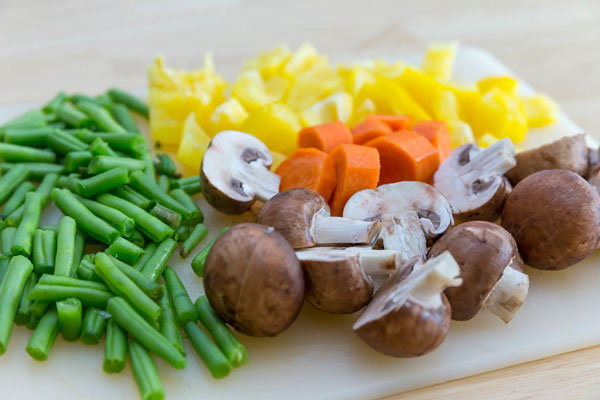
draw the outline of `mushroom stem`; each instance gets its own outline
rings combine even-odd
[[[380,237],[383,243],[383,248],[387,250],[396,250],[401,252],[402,256],[402,262],[405,262],[416,256],[420,256],[425,257],[427,252],[427,241],[423,230],[418,228],[422,225],[417,215],[413,214],[409,214],[397,217],[390,220],[386,220],[382,231]]]
[[[326,209],[322,209],[314,214],[311,226],[311,233],[314,239],[317,244],[332,244],[339,243],[354,244],[363,243],[372,244],[377,238],[381,230],[381,224],[378,220],[369,222],[339,217],[331,217]]]
[[[506,138],[493,144],[484,150],[474,155],[466,166],[462,177],[463,181],[469,183],[474,182],[483,176],[481,175],[493,170],[493,173],[502,175],[516,165],[514,153],[514,146],[510,139]]]
[[[255,193],[256,198],[260,201],[265,202],[279,192],[280,176],[268,170],[263,163],[262,160],[257,160],[249,163],[240,163],[240,167],[238,170],[240,180],[250,187]]]
[[[442,299],[440,295],[446,288],[458,286],[462,284],[462,280],[460,277],[460,268],[449,252],[444,252],[437,257],[430,260],[419,268],[425,268],[429,267],[430,271],[417,283],[411,293],[414,298],[421,304],[433,307],[437,307],[441,305]]]
[[[527,275],[521,272],[516,270],[509,265],[505,268],[501,277],[490,293],[483,306],[488,309],[493,313],[502,319],[506,323],[510,322],[514,315],[520,307],[527,295],[529,286],[529,279]]]
[[[396,272],[402,264],[402,257],[400,252],[392,250],[381,250],[365,249],[359,251],[359,256],[360,264],[366,274],[371,275],[387,275]]]

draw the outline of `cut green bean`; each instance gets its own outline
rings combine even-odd
[[[105,347],[103,365],[103,370],[108,373],[118,373],[124,369],[127,350],[127,337],[125,333],[112,318],[108,320],[106,331]]]
[[[12,245],[12,241],[16,232],[16,228],[12,227],[6,227],[1,231],[0,236],[2,255],[0,258],[0,288],[3,279],[7,271],[10,260],[12,256],[11,249]]]
[[[155,202],[147,198],[136,191],[129,186],[125,186],[119,187],[113,190],[112,194],[125,200],[145,210],[150,210],[155,204]]]
[[[143,161],[131,158],[125,157],[97,156],[95,156],[91,161],[87,169],[88,174],[94,175],[114,169],[120,167],[124,167],[130,172],[144,169],[145,166]]]
[[[68,176],[62,176],[58,179],[57,184],[58,187],[62,188],[67,189],[73,193],[78,193],[78,184],[80,180],[80,175],[78,174],[73,173]]]
[[[134,263],[144,251],[143,249],[135,245],[129,241],[121,237],[119,237],[106,249],[106,253],[130,265]]]
[[[38,284],[43,285],[50,285],[68,287],[85,288],[98,290],[108,292],[109,288],[104,284],[105,283],[88,281],[70,277],[53,275],[49,274],[43,274],[39,279]]]
[[[144,173],[148,179],[149,179],[154,182],[156,182],[156,173],[154,167],[154,163],[152,159],[152,156],[150,152],[146,150],[147,151],[142,153],[140,159],[144,160],[145,166]]]
[[[161,205],[179,213],[180,213],[185,220],[191,220],[192,215],[187,208],[161,190],[157,183],[154,182],[150,179],[141,171],[135,171],[130,176],[130,186],[132,187],[143,195],[154,200]]]
[[[178,178],[180,176],[177,172],[175,165],[169,155],[165,154],[157,154],[158,163],[155,164],[155,170],[160,174],[166,175],[172,177]]]
[[[188,237],[183,243],[180,248],[180,255],[182,258],[186,258],[202,240],[207,236],[208,230],[203,224],[197,224],[194,228]]]
[[[3,204],[11,195],[16,189],[20,185],[29,178],[29,172],[26,166],[22,165],[18,165],[13,168],[7,173],[0,178],[0,204]]]
[[[5,218],[24,203],[26,194],[34,190],[35,190],[35,186],[31,182],[25,181],[18,186],[14,191],[4,206],[0,214],[0,218],[4,219]]]
[[[129,241],[137,246],[142,248],[144,247],[146,243],[145,239],[143,235],[140,231],[136,230],[134,230],[132,234],[128,237]]]
[[[231,364],[223,354],[219,348],[215,345],[201,328],[194,322],[187,322],[184,327],[186,334],[196,351],[207,367],[215,379],[225,378],[231,372],[232,366]]]
[[[181,225],[177,230],[174,235],[174,239],[176,242],[180,242],[184,241],[189,237],[191,233],[191,228],[187,225]]]
[[[108,291],[77,286],[67,286],[42,284],[38,283],[30,293],[29,298],[33,300],[40,300],[48,302],[54,302],[64,300],[71,297],[78,298],[85,306],[105,307],[108,300],[113,295]],[[89,281],[83,281],[87,282],[94,283]]]
[[[141,230],[148,237],[155,241],[161,241],[173,235],[174,231],[167,225],[141,208],[129,202],[111,194],[103,193],[97,197],[97,201],[110,207],[112,207],[122,212],[134,220],[137,228]]]
[[[129,356],[134,377],[142,400],[164,400],[165,394],[163,386],[160,379],[156,365],[151,356],[145,348],[134,340],[129,342]]]
[[[5,143],[0,143],[0,158],[2,161],[13,162],[27,162],[50,163],[54,163],[56,160],[56,154],[52,151]]]
[[[34,300],[30,307],[30,319],[26,326],[27,328],[31,330],[36,328],[40,319],[48,308],[52,303],[50,302],[38,300]]]
[[[30,318],[30,310],[32,302],[27,296],[29,292],[33,289],[37,282],[37,276],[35,273],[31,273],[25,285],[22,293],[20,302],[16,312],[14,320],[15,324],[20,325],[26,325]]]
[[[80,338],[81,342],[87,345],[94,345],[98,344],[105,330],[108,318],[110,318],[110,314],[105,311],[96,308],[90,307],[84,313]]]
[[[121,212],[113,208],[92,200],[77,196],[74,197],[79,201],[95,215],[108,223],[119,231],[123,236],[128,237],[133,234],[135,226],[135,221]]]
[[[107,156],[116,157],[117,155],[106,142],[105,142],[100,138],[96,138],[91,142],[89,150],[93,155],[98,156]]]
[[[211,248],[216,241],[223,233],[229,229],[228,227],[225,227],[197,254],[192,261],[191,265],[193,270],[197,276],[202,277],[203,275],[203,271],[207,256]]]
[[[113,88],[108,91],[109,96],[111,97],[114,102],[121,103],[131,110],[136,112],[147,118],[149,118],[148,106],[138,98],[136,96],[115,88]]]
[[[57,173],[52,172],[51,174],[50,172],[44,175],[42,180],[40,184],[37,188],[36,191],[40,196],[42,200],[42,207],[45,207],[49,201],[51,196],[51,192],[56,185],[59,177]]]
[[[57,237],[57,248],[55,260],[55,267],[54,274],[58,276],[63,276],[70,277],[74,275],[74,268],[73,264],[75,247],[75,240],[77,228],[75,220],[67,215],[61,218],[59,225],[59,229]]]
[[[48,136],[47,139],[47,144],[49,148],[60,154],[66,154],[70,152],[77,151],[83,151],[87,149],[88,145],[75,137],[71,135],[60,130],[56,130]]]
[[[131,266],[111,256],[111,260],[116,267],[130,279],[147,295],[153,300],[158,301],[164,296],[165,292],[164,286],[157,283]]]
[[[83,307],[81,301],[76,298],[68,298],[70,299],[63,300],[56,303],[56,307],[58,314],[58,323],[61,334],[66,341],[75,341],[79,339],[82,327],[83,313]]]
[[[16,256],[11,259],[6,274],[0,287],[0,355],[6,351],[11,334],[15,315],[25,286],[33,270],[33,266],[29,260],[22,256]]]
[[[156,250],[158,246],[158,244],[154,242],[150,242],[145,248],[145,251],[140,257],[132,266],[135,270],[141,271],[141,270],[145,264],[152,256]]]
[[[196,310],[184,286],[173,268],[167,266],[164,271],[163,276],[165,280],[179,323],[183,325],[188,322],[195,322],[198,318]]]
[[[31,255],[33,237],[39,223],[42,208],[41,203],[41,198],[39,194],[35,192],[26,193],[26,197],[24,205],[24,216],[21,221],[14,236],[11,249],[12,255],[22,255],[28,257]]]
[[[176,243],[173,239],[167,238],[160,243],[155,251],[149,259],[145,263],[141,271],[145,275],[156,281],[159,279],[163,272],[168,261],[174,250]]]
[[[158,186],[160,187],[163,192],[168,193],[170,188],[170,182],[169,178],[165,175],[160,175],[157,182]]]
[[[37,229],[34,235],[33,250],[33,260],[35,272],[39,274],[49,273],[53,272],[55,263],[56,247],[57,233],[53,231]]]
[[[92,261],[82,259],[76,271],[76,276],[80,279],[89,281],[102,282],[102,280],[95,272],[95,267]]]
[[[78,231],[76,234],[75,240],[72,272],[75,276],[75,272],[82,258],[85,249],[86,239],[82,233]]]
[[[94,138],[100,138],[110,146],[114,150],[118,150],[136,155],[141,153],[147,151],[146,142],[143,135],[132,133],[118,133],[96,132],[92,134]],[[84,141],[89,140],[89,136],[87,133],[85,138],[81,135],[80,139]]]
[[[37,181],[41,180],[47,175],[52,173],[55,174],[61,174],[65,172],[65,169],[63,165],[44,163],[0,163],[0,169],[3,174],[11,170],[17,165],[21,165],[26,167],[29,172],[29,178]]]
[[[76,107],[90,118],[99,128],[108,132],[119,132],[126,133],[125,129],[117,122],[113,118],[107,110],[95,102],[83,99],[76,103]]]
[[[202,184],[199,176],[192,176],[194,177],[183,178],[178,180],[179,185],[177,186],[190,195],[193,195],[202,192]]]
[[[77,185],[80,194],[85,197],[93,197],[101,193],[107,192],[115,188],[123,185],[129,182],[128,172],[127,168],[119,167],[114,169],[107,171],[86,179],[80,180]]]
[[[43,106],[42,110],[47,113],[50,113],[55,111],[58,107],[62,106],[67,99],[67,95],[63,92],[59,92],[45,105]]]
[[[67,154],[64,161],[65,168],[66,172],[72,172],[76,171],[80,168],[84,168],[88,166],[93,157],[92,153],[88,151],[74,151]]]
[[[182,205],[183,205],[190,215],[188,220],[190,224],[203,223],[204,219],[203,213],[194,201],[183,189],[178,188],[174,189],[170,192],[170,196]]]
[[[69,126],[76,128],[86,128],[94,125],[94,122],[84,113],[68,104],[62,104],[54,110],[54,112],[58,118]]]
[[[50,307],[44,314],[39,321],[39,322],[26,347],[27,352],[35,361],[44,361],[47,359],[51,349],[59,332],[58,315],[55,307]]]
[[[14,128],[22,128],[29,129],[45,127],[46,125],[46,115],[39,110],[31,110],[13,119],[6,122],[0,126],[0,136],[2,136],[7,129]]]
[[[168,291],[165,287],[165,294],[160,301],[160,304],[162,312],[159,321],[159,329],[162,335],[165,337],[179,350],[182,355],[186,355],[181,333],[177,319],[176,319]]]
[[[182,218],[181,214],[178,213],[170,209],[159,204],[157,204],[151,209],[150,214],[154,216],[162,221],[175,230],[180,226]]]
[[[136,133],[140,133],[139,129],[134,119],[130,113],[127,107],[119,103],[117,103],[112,106],[112,114],[117,122],[123,127],[126,131]]]
[[[52,192],[52,197],[57,207],[65,214],[71,217],[77,221],[78,226],[87,234],[103,243],[108,244],[112,243],[120,235],[119,231],[100,218],[95,215],[79,201],[69,190],[63,189],[54,189]]]
[[[74,103],[76,103],[80,101],[87,101],[95,103],[99,105],[101,105],[97,100],[90,96],[78,93],[76,93],[69,96],[69,100]]]
[[[41,148],[46,147],[47,137],[55,131],[51,128],[45,127],[43,128],[36,128],[32,129],[28,128],[15,128],[7,129],[4,135],[4,141],[7,143],[24,146]]]

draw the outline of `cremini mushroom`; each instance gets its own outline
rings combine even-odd
[[[444,196],[432,186],[421,182],[399,182],[357,192],[346,203],[343,215],[347,218],[366,221],[382,221],[382,228],[377,244],[385,249],[402,251],[404,262],[415,256],[425,257],[427,249],[427,239],[432,239],[446,231],[449,225],[454,224],[450,206]]]
[[[241,332],[253,336],[274,336],[288,328],[297,317],[303,303],[305,282],[301,266],[293,250],[284,238],[271,227],[250,223],[245,223],[230,228],[213,245],[208,255],[204,269],[204,287],[208,300],[219,316],[225,321]]]
[[[511,185],[503,175],[516,164],[514,145],[509,139],[503,139],[484,149],[471,143],[458,147],[440,166],[434,176],[434,185],[448,200],[456,218],[464,221],[473,220],[482,220],[493,221],[499,218],[505,201],[511,190]]]
[[[307,189],[298,188],[288,190],[277,194],[264,204],[257,217],[257,222],[264,225],[272,226],[285,237],[293,248],[301,248],[310,247],[320,244],[369,244],[375,241],[381,229],[381,224],[377,221],[368,222],[339,217],[331,217],[329,207],[321,195],[314,191]]]
[[[372,298],[373,284],[368,274],[379,275],[388,275],[395,272],[402,265],[399,252],[390,250],[374,250],[367,246],[357,246],[355,247],[316,247],[298,250],[296,254],[304,270],[306,283],[305,296],[306,300],[316,308],[322,311],[330,313],[352,313],[358,311],[366,306]]]
[[[203,184],[203,194],[209,204],[221,212],[232,214],[240,214],[249,210],[255,200],[265,201],[275,195],[279,190],[280,177],[269,170],[273,160],[271,153],[263,143],[252,135],[237,131],[222,131],[213,137],[203,157],[200,176]]]
[[[502,225],[514,238],[525,263],[532,267],[545,270],[560,270],[571,266],[587,257],[596,248],[600,238],[600,197],[596,189],[580,176],[573,172],[565,170],[545,170],[534,173],[517,184],[507,201],[502,216]]]
[[[562,169],[569,170],[585,177],[588,169],[589,152],[585,134],[565,137],[531,150],[524,151],[516,155],[517,165],[505,174],[513,185],[515,185],[528,176],[538,171],[552,169]]]
[[[446,288],[461,284],[459,267],[448,251],[436,257],[429,259],[424,265],[421,258],[412,259],[406,269],[391,276],[376,293],[371,303],[367,306],[353,326],[353,330],[363,341],[376,350],[384,354],[396,357],[413,357],[426,354],[437,348],[446,337],[450,321],[450,306],[443,292]]]
[[[452,229],[438,240],[431,248],[429,254],[434,257],[446,251],[450,252],[459,265],[463,282],[461,286],[447,288],[445,293],[451,306],[453,320],[469,320],[479,313],[480,309],[486,308],[499,317],[506,323],[510,321],[522,304],[528,292],[529,284],[528,276],[524,272],[523,261],[517,250],[517,246],[510,233],[498,225],[483,221],[472,221],[460,225]]]

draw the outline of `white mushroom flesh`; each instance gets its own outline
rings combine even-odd
[[[523,303],[528,294],[529,286],[529,279],[527,275],[513,268],[509,265],[504,270],[502,275],[488,296],[483,306],[502,319],[505,323],[509,323]]]
[[[329,210],[323,208],[314,214],[311,225],[310,233],[315,243],[320,244],[334,244],[338,243],[351,244],[361,244],[365,243],[372,244],[377,238],[381,230],[381,224],[377,221],[363,221],[346,218],[330,216]]]
[[[375,250],[368,246],[352,246],[350,247],[316,247],[305,249],[297,250],[296,255],[301,262],[307,260],[316,261],[343,260],[352,257],[358,257],[358,262],[363,271],[369,275],[388,275],[396,272],[403,266],[401,252],[392,250]]]

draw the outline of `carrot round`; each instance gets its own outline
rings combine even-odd
[[[366,119],[372,119],[377,120],[389,126],[392,131],[397,131],[409,129],[408,128],[411,123],[412,119],[409,115],[390,115],[378,114],[369,115]]]
[[[380,137],[369,142],[365,145],[377,149],[379,153],[381,165],[381,171],[379,179],[379,184],[385,184],[402,181],[416,181],[431,182],[434,173],[439,165],[439,156],[435,147],[426,139],[422,136],[412,131],[401,131],[386,136]]]
[[[451,144],[450,137],[446,123],[442,121],[422,121],[416,123],[413,128],[415,132],[423,136],[438,150],[440,163],[448,157],[451,151]]]
[[[352,134],[346,125],[340,121],[336,121],[309,127],[307,127],[301,130],[298,135],[298,147],[303,148],[315,148],[327,153],[329,152],[338,145],[344,143],[352,143],[353,139]]]
[[[334,149],[328,156],[328,160],[335,164],[336,170],[337,182],[330,205],[332,215],[337,216],[341,216],[345,205],[348,199],[355,193],[361,190],[368,189],[373,189],[377,187],[380,171],[379,156],[377,150],[369,147],[351,144],[341,144]]]
[[[293,154],[281,163],[276,172],[281,178],[279,191],[283,191],[295,188],[305,188],[313,190],[321,194],[326,201],[330,199],[336,184],[336,174],[334,162],[328,159],[327,154],[314,148],[301,148],[296,150]]]
[[[392,133],[392,129],[385,123],[378,120],[379,119],[369,118],[372,116],[367,116],[364,122],[357,125],[352,129],[353,141],[354,144],[362,145],[378,137],[387,135]]]

